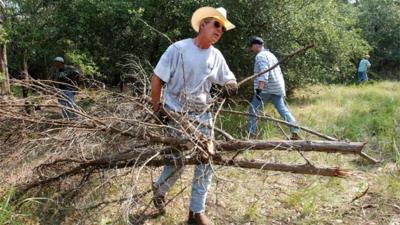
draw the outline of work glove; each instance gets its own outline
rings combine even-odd
[[[262,101],[261,95],[262,89],[256,89],[256,93],[255,93],[256,95],[256,99],[260,101]]]
[[[154,111],[154,113],[155,115],[162,124],[167,125],[169,121],[169,117],[166,115],[162,109],[161,103],[156,111]]]
[[[226,82],[224,86],[225,87],[225,91],[228,96],[232,96],[238,94],[238,85],[236,81],[235,80],[231,80],[231,81]]]

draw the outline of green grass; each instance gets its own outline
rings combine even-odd
[[[14,85],[13,84],[10,88],[11,94],[12,95],[16,97],[18,97],[22,96],[22,87]]]
[[[383,175],[378,177],[376,181],[377,183],[381,184],[381,188],[382,192],[389,195],[393,195],[398,198],[400,198],[400,183],[399,174],[391,174],[387,175]]]
[[[241,216],[234,217],[234,221],[253,221],[257,224],[268,224],[270,219],[285,222],[287,217],[291,217],[289,224],[360,224],[365,213],[369,221],[387,221],[387,224],[398,211],[392,205],[397,205],[400,198],[400,181],[399,177],[400,153],[400,82],[377,82],[361,86],[323,85],[311,86],[298,91],[288,101],[289,109],[296,118],[300,125],[311,128],[342,140],[355,141],[368,141],[366,151],[377,158],[385,160],[383,164],[373,165],[366,163],[358,157],[338,154],[305,153],[306,157],[318,166],[337,166],[350,170],[354,175],[349,179],[343,179],[312,176],[294,176],[283,173],[276,179],[269,177],[269,181],[263,190],[252,186],[263,186],[257,178],[246,181],[252,184],[247,187],[246,191],[241,193],[240,189],[231,189],[231,193],[240,193],[239,199],[246,199],[254,193],[264,192],[266,197],[256,204],[246,204],[239,201],[234,202],[231,210],[243,209],[238,211]],[[246,136],[247,117],[224,114],[220,122],[228,132],[239,138]],[[298,163],[303,160],[295,153],[279,152],[258,153],[246,152],[239,157],[248,159],[259,158],[286,163]],[[270,122],[259,122],[259,130],[258,139],[284,139],[280,130]],[[251,178],[241,175],[243,171],[228,169],[225,176],[243,181]],[[279,185],[281,196],[272,197],[270,192],[275,188],[269,187],[276,182],[282,182],[287,179],[292,180],[285,185]],[[263,111],[268,114],[280,119],[280,117],[270,103]],[[247,111],[247,104],[233,106],[236,111]],[[302,131],[301,135],[310,140],[319,138]],[[354,202],[350,203],[353,198],[362,194],[369,187],[367,194]],[[268,209],[267,219],[259,214]],[[234,198],[228,199],[227,195],[225,201],[230,203]],[[361,209],[365,206],[372,208]],[[278,203],[283,203],[283,207]]]
[[[367,150],[371,151],[382,158],[400,163],[400,158],[397,147],[400,142],[400,82],[378,82],[359,86],[353,85],[349,86],[337,85],[323,85],[311,86],[295,92],[295,96],[288,100],[289,109],[296,118],[299,124],[336,137],[341,140],[360,141],[368,141]],[[224,114],[222,119],[225,129],[236,137],[246,137],[247,118],[242,116]],[[259,122],[259,139],[283,139],[284,137],[279,129],[270,122]],[[281,118],[270,103],[265,107],[264,112],[277,118]],[[248,104],[244,104],[235,107],[235,110],[247,112]],[[308,139],[315,139],[317,138],[302,131],[303,136]],[[284,127],[285,130],[288,134],[288,129]]]
[[[291,108],[301,124],[312,127],[323,132],[336,136],[340,139],[356,141],[369,141],[368,149],[374,151],[386,159],[396,161],[395,155],[394,143],[399,143],[400,139],[400,82],[381,82],[358,86],[340,86],[336,85],[328,86],[315,86],[298,92],[296,97],[305,99],[313,104],[308,104],[296,103],[296,98],[291,101]]]
[[[25,225],[27,220],[32,221],[34,209],[38,204],[42,204],[42,201],[46,201],[49,199],[41,198],[32,198],[16,199],[16,193],[15,188],[10,188],[0,199],[0,224],[17,225]]]
[[[4,224],[8,223],[12,221],[12,217],[16,214],[15,211],[15,205],[14,207],[11,203],[11,198],[13,197],[14,193],[14,191],[10,191],[1,199],[0,204],[0,224]]]
[[[88,110],[95,105],[95,101],[93,99],[89,98],[84,98],[77,102],[77,105],[82,108],[82,109],[86,111]]]
[[[318,206],[324,204],[328,203],[330,199],[335,195],[333,191],[337,184],[327,183],[329,184],[324,184],[318,181],[316,181],[309,185],[302,188],[301,187],[288,194],[287,199],[286,197],[285,202],[288,207],[292,207],[296,208],[300,212],[303,217],[307,216],[311,216],[316,214]],[[326,189],[330,190],[327,194]],[[309,181],[306,182],[309,183]]]

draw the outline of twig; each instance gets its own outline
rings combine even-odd
[[[366,195],[369,189],[369,184],[366,189],[359,195],[358,195],[351,200],[350,203],[351,203],[361,198],[365,195]]]
[[[368,161],[373,163],[376,164],[382,162],[380,161],[376,159],[375,159],[367,154],[363,152],[361,152],[360,155],[361,156]]]

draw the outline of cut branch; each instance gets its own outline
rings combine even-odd
[[[294,124],[292,124],[282,120],[267,116],[255,115],[247,113],[229,110],[221,110],[221,112],[245,116],[254,116],[258,118],[267,120],[283,124],[287,126],[297,128],[317,136],[323,138],[327,140],[334,141],[338,141],[338,139],[334,138],[316,131],[309,128],[308,128]]]
[[[252,140],[248,141],[236,140],[235,141],[225,142],[217,142],[216,146],[218,150],[223,151],[237,151],[245,149],[250,150],[289,150],[310,151],[332,153],[353,154],[360,155],[362,150],[366,143],[364,142],[344,142],[322,141],[309,141],[305,140],[295,141],[288,141],[284,140],[272,141]]]
[[[120,153],[110,156],[92,160],[79,162],[76,160],[58,160],[48,164],[43,164],[35,170],[40,171],[46,169],[50,169],[59,164],[63,164],[66,162],[72,162],[78,165],[64,172],[50,177],[42,178],[39,180],[31,183],[20,185],[18,188],[19,192],[23,193],[28,191],[33,188],[40,186],[49,184],[78,174],[82,174],[86,171],[91,170],[117,169],[122,168],[148,166],[159,167],[165,165],[183,166],[184,165],[195,165],[202,164],[201,159],[196,157],[190,158],[178,158],[174,160],[165,158],[161,156],[153,157],[157,152],[151,151],[144,153],[140,153],[136,152]],[[346,172],[338,168],[319,168],[309,164],[301,165],[291,165],[271,163],[260,161],[232,160],[224,159],[219,155],[215,155],[212,162],[217,165],[239,167],[243,168],[267,170],[287,172],[303,174],[309,174],[325,176],[339,176],[339,177],[348,175]],[[170,148],[167,148],[158,154],[169,153],[174,150]],[[152,156],[153,158],[149,160]]]
[[[326,176],[343,177],[351,175],[344,170],[336,167],[334,168],[322,168],[313,166],[308,164],[296,165],[288,165],[284,164],[270,163],[258,160],[246,161],[248,160],[220,160],[213,163],[220,165],[237,167],[249,169],[255,169],[275,171],[289,172],[294,173]]]

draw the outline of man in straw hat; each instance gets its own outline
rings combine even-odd
[[[212,124],[212,115],[208,110],[211,104],[211,100],[210,91],[212,84],[217,84],[225,87],[226,93],[230,95],[236,94],[238,88],[235,76],[229,68],[221,52],[212,45],[218,42],[223,33],[236,27],[227,19],[225,8],[202,7],[195,11],[191,18],[192,28],[198,33],[195,37],[182,40],[170,45],[160,59],[154,70],[151,80],[151,94],[153,111],[158,115],[160,111],[160,99],[162,87],[164,101],[163,105],[165,109],[180,113],[194,120],[207,124]],[[195,167],[193,179],[190,203],[189,224],[210,224],[210,221],[204,213],[207,193],[211,183],[213,172],[209,164],[204,164],[200,162]],[[153,189],[154,195],[153,202],[160,212],[165,212],[165,196],[167,192],[180,176],[183,171],[183,166],[171,166],[165,165],[161,174],[157,181],[153,185]],[[213,137],[211,131],[208,127],[200,126],[199,131],[209,138]],[[170,122],[169,125],[179,128],[178,124]],[[182,133],[170,135],[178,135],[182,136]]]

